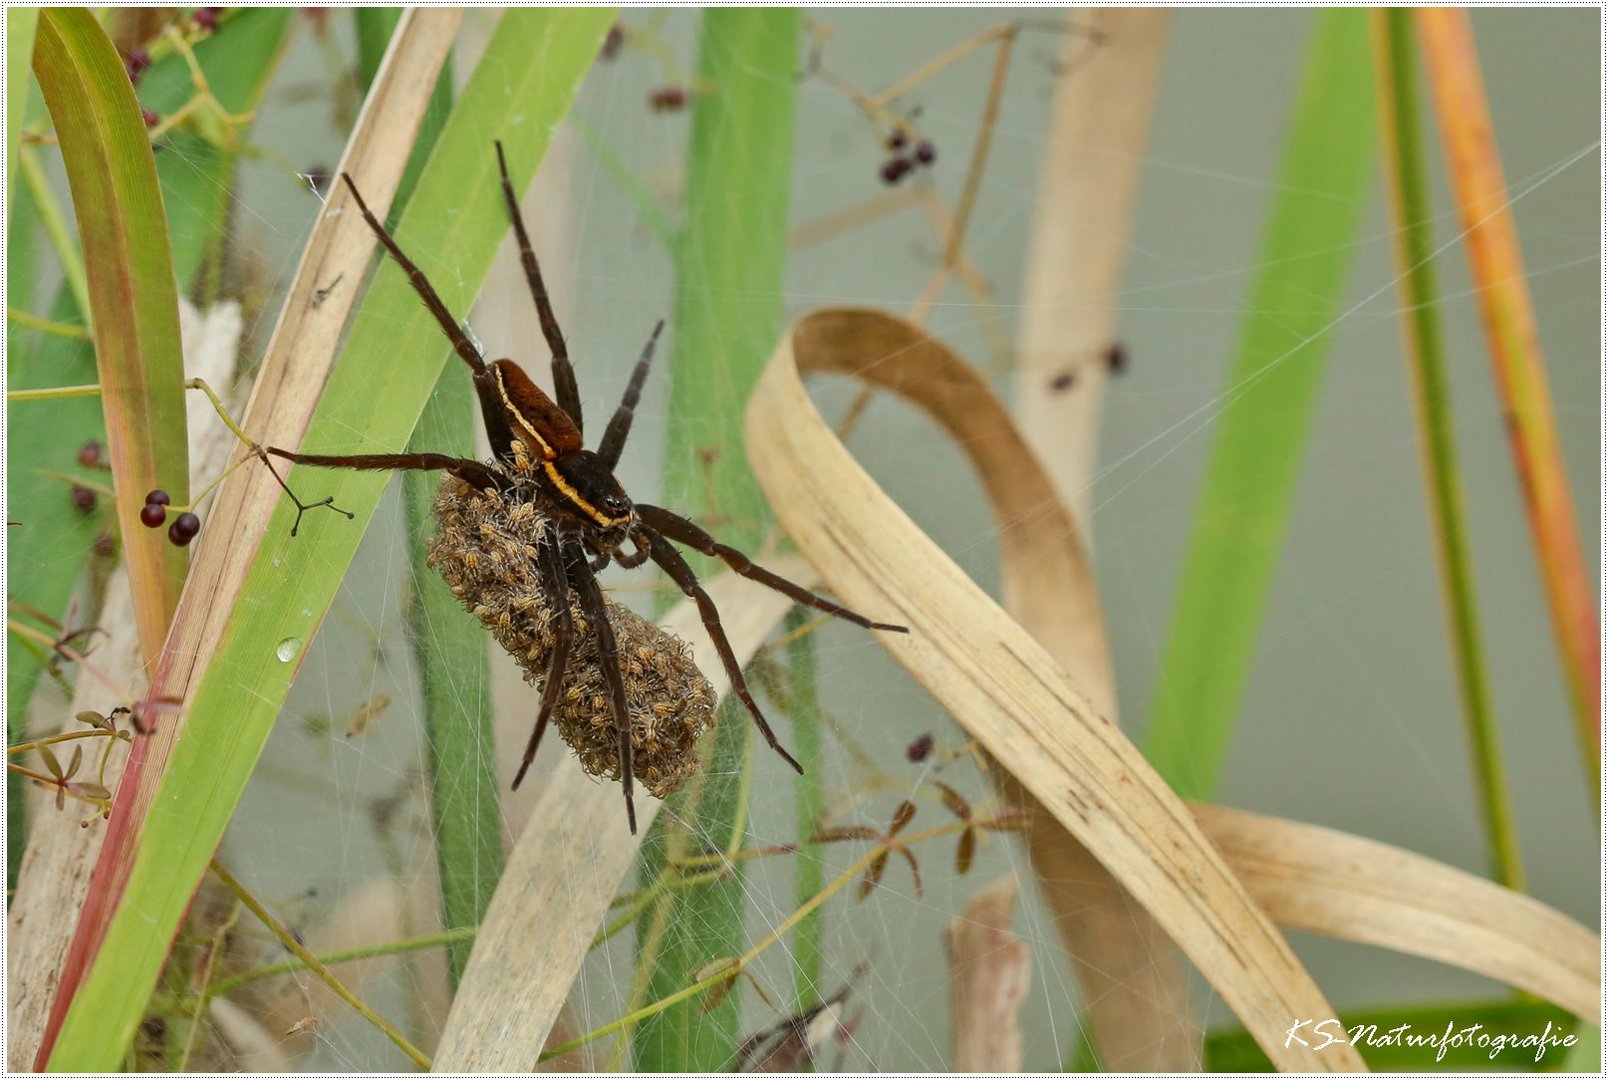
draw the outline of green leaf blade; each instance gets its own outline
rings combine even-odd
[[[138,841],[125,889],[97,957],[70,1007],[48,1063],[52,1070],[103,1071],[116,1068],[136,1026],[174,930],[235,809],[309,642],[339,586],[387,480],[384,475],[305,470],[294,471],[291,485],[326,494],[357,514],[356,524],[331,514],[309,516],[294,541],[288,535],[295,509],[281,501],[249,571],[235,616],[192,699],[183,737],[177,742]],[[507,13],[441,136],[398,228],[398,238],[429,270],[451,267],[433,280],[453,310],[467,310],[507,226],[490,139],[500,134],[509,144],[510,168],[518,187],[528,183],[553,131],[567,109],[612,17],[609,11],[520,9]],[[305,437],[306,447],[337,452],[404,446],[447,359],[447,346],[401,272],[387,261],[376,274]]]
[[[760,539],[768,510],[743,454],[743,406],[780,333],[800,29],[797,11],[774,9],[711,9],[703,14],[697,84],[710,92],[697,94],[693,117],[685,220],[676,249],[676,298],[672,325],[670,415],[677,417],[666,438],[666,504],[696,516],[719,517],[724,541],[749,549]],[[745,898],[740,868],[721,880],[677,891],[657,956],[646,933],[637,963],[651,968],[646,1000],[659,1000],[686,986],[691,972],[717,958],[743,953]],[[723,703],[697,799],[678,797],[674,813],[661,813],[642,851],[642,880],[655,880],[666,857],[666,833],[672,828],[724,844],[746,813],[743,762],[751,721],[733,696]],[[740,1039],[737,995],[730,995],[708,1013],[699,999],[678,1003],[640,1025],[634,1036],[635,1068],[650,1072],[719,1071],[731,1068]],[[762,746],[754,769],[778,768]],[[712,492],[717,505],[706,505],[705,492]]]
[[[1232,738],[1242,692],[1252,666],[1262,618],[1292,507],[1303,454],[1323,376],[1329,334],[1338,316],[1354,242],[1373,170],[1375,119],[1366,12],[1327,10],[1315,16],[1314,33],[1274,198],[1226,390],[1150,711],[1144,750],[1157,769],[1185,798],[1211,798]]]

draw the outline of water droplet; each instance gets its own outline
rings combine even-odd
[[[303,644],[302,639],[295,637],[288,637],[280,642],[276,648],[275,655],[280,661],[288,663],[296,658]]]

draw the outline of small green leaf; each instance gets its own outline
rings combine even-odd
[[[64,773],[57,757],[49,745],[45,744],[38,747],[38,752],[45,766],[46,771],[55,779],[60,780],[64,778]]]

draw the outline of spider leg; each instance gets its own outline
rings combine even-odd
[[[619,406],[611,418],[596,453],[612,471],[621,455],[633,421],[635,408],[639,402],[642,387],[650,370],[656,344],[664,325],[662,318],[656,325],[645,346],[633,371]]]
[[[297,535],[302,517],[308,510],[326,507],[353,520],[354,514],[334,505],[332,496],[311,504],[302,503],[268,460],[269,454],[295,463],[321,467],[376,471],[416,470],[421,471],[445,471],[483,490],[495,488],[497,484],[492,472],[480,462],[443,455],[426,453],[415,454],[327,455],[303,454],[274,447],[258,448],[257,453],[281,487],[297,507],[297,515],[290,534],[293,538]]]
[[[305,454],[268,446],[264,452],[291,462],[318,467],[373,471],[444,471],[482,490],[494,490],[499,485],[493,471],[479,461],[433,453],[334,455]]]
[[[805,773],[803,767],[780,743],[750,693],[741,669],[721,624],[718,611],[712,599],[699,583],[691,567],[670,542],[647,526],[640,530],[650,542],[650,556],[671,578],[686,595],[695,601],[704,625],[721,659],[733,689],[747,708],[770,747],[801,774]]]
[[[542,697],[536,723],[513,781],[513,789],[517,790],[533,760],[561,692],[574,634],[570,605],[570,589],[556,535],[549,533],[538,545],[539,577],[554,619],[554,643],[543,685]]]
[[[407,275],[412,286],[451,343],[457,353],[471,369],[477,393],[481,403],[483,419],[494,453],[500,458],[508,453],[513,438],[502,418],[502,404],[495,380],[479,350],[455,319],[422,270],[408,257],[367,206],[349,174],[342,172],[341,177],[352,195],[364,219],[376,237]]]
[[[756,564],[741,551],[719,542],[693,522],[664,508],[638,503],[636,509],[644,524],[666,537],[689,546],[705,555],[721,558],[735,573],[765,585],[793,599],[803,605],[817,609],[868,629],[908,633],[908,628],[900,625],[875,622],[855,612],[816,594]]]
[[[619,663],[617,643],[600,588],[590,569],[585,554],[576,548],[573,558],[566,559],[570,584],[579,595],[581,607],[596,637],[601,668],[610,693],[617,737],[622,783],[630,832],[636,834],[636,819],[634,804],[633,754],[629,703]]]
[[[575,372],[567,352],[567,347],[540,270],[507,169],[502,142],[498,139],[495,143],[501,177],[502,189],[518,243],[522,265],[537,310],[542,331],[552,355],[552,370],[557,403],[570,417],[578,430],[582,428],[582,411]]]

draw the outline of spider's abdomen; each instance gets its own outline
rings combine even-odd
[[[448,476],[439,488],[434,507],[440,530],[430,544],[428,561],[470,611],[523,668],[527,682],[541,684],[554,646],[553,612],[542,587],[537,565],[537,545],[552,525],[536,505],[515,493],[483,492]],[[605,601],[618,646],[619,664],[630,704],[634,776],[650,793],[661,798],[679,788],[697,769],[696,739],[713,723],[716,699],[712,686],[694,663],[687,643],[619,604]],[[609,693],[603,677],[596,637],[573,596],[570,612],[575,628],[563,689],[551,720],[589,774],[619,779],[620,766]]]

